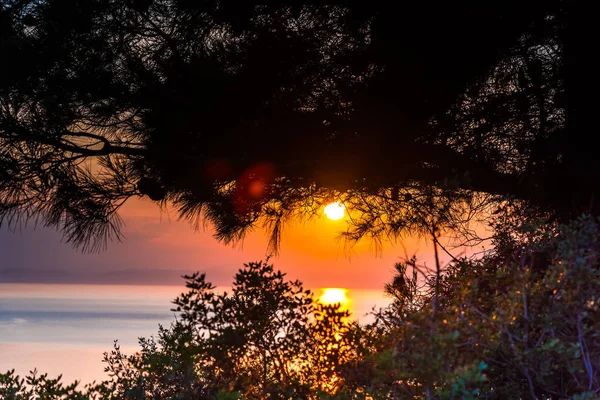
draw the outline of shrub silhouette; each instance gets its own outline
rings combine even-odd
[[[474,260],[456,260],[438,274],[424,272],[413,259],[396,265],[396,275],[386,290],[394,299],[389,307],[376,311],[373,323],[362,325],[351,320],[348,312],[336,306],[319,304],[300,282],[286,280],[285,275],[266,262],[249,263],[236,274],[231,292],[218,294],[202,274],[186,276],[187,291],[174,301],[177,318],[169,328],[161,327],[156,338],[140,339],[140,352],[125,356],[118,346],[104,356],[110,379],[81,389],[35,373],[23,379],[10,372],[0,375],[0,398],[5,399],[266,399],[402,399],[413,398],[436,399],[595,399],[600,388],[600,354],[598,302],[600,298],[600,224],[592,217],[583,217],[569,224],[551,229],[507,219],[497,235],[494,252]]]

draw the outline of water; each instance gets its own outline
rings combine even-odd
[[[86,383],[106,378],[102,361],[102,352],[111,350],[114,342],[117,338],[122,349],[129,354],[137,350],[138,338],[156,334],[159,324],[167,326],[174,320],[174,314],[170,310],[172,300],[186,288],[181,286],[82,285],[39,284],[0,284],[0,372],[14,368],[18,374],[24,375],[35,368],[41,372],[46,372],[52,377],[62,374],[65,381],[70,382],[76,380]],[[351,300],[350,306],[354,316],[362,320],[369,320],[365,316],[373,306],[383,306],[389,302],[380,291],[353,289],[347,293]]]

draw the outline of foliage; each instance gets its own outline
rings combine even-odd
[[[232,396],[249,399],[310,397],[322,392],[336,390],[335,376],[340,366],[354,355],[347,342],[347,331],[350,325],[347,311],[342,311],[336,306],[327,306],[314,302],[311,292],[302,288],[300,282],[285,281],[283,273],[274,271],[271,265],[259,262],[246,265],[235,277],[231,293],[216,294],[203,275],[186,276],[189,291],[174,300],[179,317],[170,329],[161,329],[157,339],[141,339],[142,352],[132,356],[124,356],[118,348],[106,356],[108,370],[113,377],[112,390],[117,397],[130,395],[134,398],[166,399],[171,398],[228,398]]]
[[[366,236],[376,239],[455,225],[502,200],[518,199],[558,217],[596,208],[595,185],[586,184],[597,176],[600,168],[587,138],[595,132],[594,110],[587,100],[594,74],[590,38],[580,27],[594,25],[585,9],[564,1],[437,2],[414,5],[402,15],[387,1],[352,2],[246,1],[131,0],[49,1],[5,0],[0,3],[1,52],[7,60],[0,78],[0,221],[13,227],[30,218],[61,229],[67,240],[87,250],[99,250],[107,237],[120,238],[118,210],[129,197],[145,196],[163,205],[167,202],[195,226],[206,221],[214,224],[218,240],[239,241],[250,228],[260,224],[272,233],[271,250],[278,248],[282,223],[290,218],[312,216],[325,203],[338,199],[355,213],[344,236],[352,242]]]
[[[48,378],[47,374],[38,374],[37,371],[31,371],[29,375],[25,378],[21,378],[15,375],[13,370],[0,375],[0,398],[7,400],[28,400],[32,399],[55,400],[84,400],[89,398],[85,392],[78,391],[77,382],[66,386],[61,382],[61,375],[55,379]]]
[[[369,356],[375,363],[381,381],[393,370],[393,378],[372,393],[376,398],[392,398],[481,399],[529,398],[534,399],[598,398],[600,383],[598,377],[600,350],[597,300],[600,293],[598,260],[600,255],[599,223],[591,217],[586,217],[552,231],[541,230],[527,222],[518,226],[508,221],[493,253],[478,260],[458,260],[443,271],[439,283],[439,301],[434,312],[436,273],[418,275],[406,272],[412,269],[422,271],[413,261],[397,265],[397,277],[387,290],[395,299],[390,308],[379,312],[377,321],[372,325],[379,348]]]
[[[231,293],[218,295],[202,274],[187,277],[188,292],[175,299],[177,319],[169,329],[161,328],[156,338],[140,339],[141,352],[126,357],[118,348],[104,356],[111,379],[78,392],[75,386],[63,387],[58,380],[48,380],[44,375],[28,377],[26,383],[11,372],[0,376],[0,395],[8,399],[27,399],[36,395],[46,399],[82,398],[129,399],[257,399],[261,398],[352,399],[596,399],[600,390],[600,346],[599,335],[600,267],[600,223],[592,217],[583,217],[569,224],[548,229],[507,219],[493,252],[475,260],[457,260],[442,271],[426,271],[412,260],[396,265],[396,276],[386,289],[393,298],[392,305],[375,313],[375,320],[366,326],[351,321],[347,311],[317,303],[299,282],[286,281],[284,275],[263,262],[248,264],[236,274]]]
[[[174,300],[178,317],[169,329],[161,327],[156,338],[140,338],[141,351],[132,355],[124,355],[116,343],[114,350],[105,354],[106,370],[112,378],[77,394],[83,398],[132,399],[208,399],[319,398],[321,394],[338,392],[341,385],[338,375],[342,366],[360,355],[351,344],[354,340],[351,334],[355,323],[350,320],[348,311],[341,310],[338,305],[325,305],[315,301],[311,292],[304,289],[299,281],[287,281],[282,273],[266,263],[249,263],[236,274],[231,293],[215,293],[213,286],[205,280],[205,275],[196,274],[186,277],[188,291]],[[36,395],[49,399],[61,399],[73,391],[74,387],[64,389],[42,376],[39,381],[29,377],[26,386],[11,373],[1,376],[0,393],[18,393],[24,399]]]

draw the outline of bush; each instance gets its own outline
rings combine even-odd
[[[328,394],[336,394],[341,384],[337,374],[341,366],[358,356],[351,344],[354,323],[350,321],[348,311],[342,311],[338,305],[324,305],[315,301],[312,292],[303,288],[299,281],[286,281],[284,275],[265,262],[249,263],[236,274],[231,293],[216,294],[212,285],[200,274],[186,276],[188,292],[175,299],[177,318],[170,328],[160,328],[156,338],[140,338],[140,352],[129,356],[122,353],[118,345],[109,353],[105,353],[106,370],[112,379],[76,392],[74,386],[64,389],[44,376],[35,381],[28,378],[28,386],[12,373],[0,375],[0,392],[6,399],[23,399],[38,396],[45,399],[98,398],[113,399],[206,399],[320,398]]]
[[[439,299],[434,308],[436,273],[417,276],[413,260],[396,266],[397,275],[387,291],[396,299],[389,308],[378,313],[376,322],[368,328],[374,332],[380,348],[366,357],[374,360],[379,377],[374,381],[387,383],[375,390],[363,385],[376,398],[496,399],[519,398],[541,399],[596,398],[600,389],[600,316],[597,309],[600,296],[600,252],[598,222],[585,216],[569,225],[550,230],[537,229],[534,225],[508,226],[499,232],[494,253],[477,260],[462,260],[455,262],[442,273],[438,287]]]
[[[498,231],[494,252],[476,260],[459,259],[439,273],[419,270],[413,259],[396,265],[396,275],[386,290],[394,299],[392,305],[375,313],[375,322],[364,327],[350,320],[347,311],[317,303],[298,281],[288,281],[268,263],[250,263],[237,273],[231,294],[217,294],[201,274],[186,277],[188,292],[175,299],[177,318],[170,328],[160,328],[156,339],[140,339],[141,351],[128,357],[118,347],[104,356],[111,379],[80,391],[73,385],[64,388],[59,381],[33,375],[24,380],[11,373],[0,375],[0,397],[8,399],[77,399],[92,398],[115,399],[315,399],[319,398],[340,399],[595,399],[600,391],[600,320],[598,310],[600,299],[600,253],[598,221],[585,217],[565,226],[545,230],[534,225],[507,224]]]

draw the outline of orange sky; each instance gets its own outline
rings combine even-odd
[[[266,256],[267,234],[260,230],[251,233],[241,246],[233,247],[217,242],[209,229],[195,232],[188,223],[177,221],[174,211],[161,213],[157,205],[148,200],[136,198],[126,203],[121,212],[125,225],[123,231],[125,238],[122,243],[114,242],[108,244],[108,249],[99,254],[83,254],[62,242],[60,232],[38,227],[34,230],[31,223],[18,234],[9,233],[6,228],[0,229],[0,271],[4,282],[15,282],[7,278],[6,270],[10,269],[22,278],[19,282],[74,282],[68,277],[79,276],[75,281],[80,283],[139,284],[183,284],[180,275],[197,271],[206,272],[208,280],[219,286],[229,285],[236,271],[246,262],[262,260]],[[373,243],[366,240],[348,250],[336,238],[337,234],[345,229],[345,220],[333,221],[324,216],[310,221],[284,227],[280,255],[271,259],[276,268],[286,272],[291,279],[300,279],[308,288],[341,287],[360,289],[381,289],[392,277],[394,264],[404,258],[405,252],[400,244],[384,243],[382,254],[375,254]],[[403,242],[409,256],[416,255],[421,263],[434,267],[432,246],[422,240],[407,237]],[[443,262],[450,257],[442,257]]]
[[[394,263],[404,258],[404,249],[400,244],[384,243],[382,254],[376,254],[372,243],[365,239],[349,249],[336,239],[337,234],[345,228],[346,220],[332,221],[324,216],[307,222],[298,222],[284,228],[280,255],[272,259],[276,267],[288,273],[288,277],[301,279],[308,287],[380,288],[391,279]],[[229,282],[238,268],[245,262],[264,259],[267,246],[267,234],[261,230],[250,233],[241,246],[233,247],[217,242],[212,236],[210,229],[194,232],[188,223],[178,221],[174,212],[161,214],[156,205],[149,201],[135,199],[125,205],[122,214],[126,224],[125,235],[145,235],[147,248],[165,260],[165,266],[189,269],[207,270],[209,278],[220,279],[227,277],[226,282],[216,282],[220,284]],[[433,266],[432,248],[423,240],[408,238],[403,241],[410,257],[414,254],[423,262]],[[127,252],[127,238],[122,247]]]

